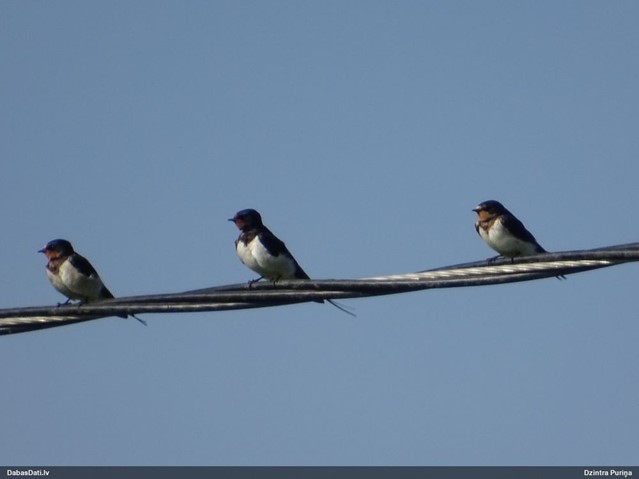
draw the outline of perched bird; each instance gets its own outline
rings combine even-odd
[[[241,233],[235,243],[238,256],[246,266],[261,276],[255,280],[251,280],[250,284],[265,278],[275,283],[280,280],[298,279],[303,280],[311,280],[308,275],[294,258],[284,243],[278,238],[264,225],[260,214],[255,209],[244,209],[235,214],[229,221],[233,221]],[[330,300],[326,300],[333,305],[349,314],[353,314]],[[323,302],[321,299],[316,302]]]
[[[263,278],[276,282],[282,279],[310,279],[289,251],[284,243],[278,238],[263,224],[261,216],[258,212],[252,209],[246,209],[239,212],[231,219],[241,232],[235,243],[238,255],[245,265],[261,276],[256,281]]]
[[[75,252],[70,242],[63,239],[56,239],[47,243],[45,247],[37,252],[45,254],[48,259],[48,263],[46,268],[48,278],[54,288],[68,298],[64,305],[73,299],[80,300],[81,304],[97,300],[114,298],[113,294],[104,285],[97,272],[87,259]],[[133,315],[136,319],[144,324],[147,323]],[[126,314],[118,317],[127,318]]]
[[[548,252],[538,244],[535,238],[515,216],[498,201],[490,200],[479,204],[473,211],[477,213],[478,217],[475,227],[478,233],[487,244],[501,255],[507,257],[528,256]]]

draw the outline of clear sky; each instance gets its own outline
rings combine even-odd
[[[354,278],[415,271],[494,256],[475,232],[473,207],[482,200],[499,199],[524,221],[546,250],[572,250],[638,241],[639,113],[639,6],[638,2],[566,1],[78,1],[5,1],[0,4],[0,153],[0,209],[5,259],[0,291],[0,307],[48,305],[64,300],[45,279],[45,258],[36,252],[50,239],[66,238],[93,263],[115,296],[172,292],[246,281],[255,277],[238,259],[233,246],[238,230],[226,220],[242,208],[255,208],[313,278]],[[638,464],[639,452],[639,311],[636,264],[570,276],[509,285],[433,291],[348,301],[357,319],[327,305],[310,304],[235,312],[144,316],[149,324],[115,318],[1,338],[0,464],[17,465],[529,465]]]

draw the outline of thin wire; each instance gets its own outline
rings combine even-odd
[[[553,253],[520,258],[514,262],[506,258],[461,264],[412,273],[357,279],[333,280],[281,281],[276,284],[264,283],[226,285],[178,293],[126,297],[89,304],[0,309],[0,335],[24,332],[76,323],[123,314],[131,315],[136,314],[220,311],[278,306],[320,300],[357,298],[410,292],[429,289],[491,285],[534,280],[572,274],[639,260],[639,242],[602,248]]]

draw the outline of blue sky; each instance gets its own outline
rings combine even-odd
[[[242,208],[255,208],[313,278],[353,278],[408,272],[485,258],[495,254],[475,235],[473,207],[482,200],[499,199],[525,222],[546,250],[572,250],[638,241],[636,209],[639,148],[639,7],[636,2],[548,1],[325,1],[225,1],[3,2],[0,6],[0,149],[3,160],[0,207],[6,256],[0,307],[47,305],[63,300],[45,279],[45,257],[36,253],[49,239],[64,237],[89,258],[116,296],[171,292],[245,281],[255,277],[238,260],[233,245],[238,230],[226,220]],[[4,394],[0,395],[0,464],[65,465],[536,465],[637,464],[639,388],[636,381],[639,328],[635,264],[570,276],[510,285],[433,291],[348,301],[358,316],[354,319],[329,306],[314,304],[234,312],[145,316],[150,326],[115,318],[0,338]]]

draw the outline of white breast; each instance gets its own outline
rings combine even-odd
[[[273,281],[281,279],[290,279],[294,278],[296,268],[294,260],[284,255],[272,256],[259,240],[257,236],[245,246],[240,240],[237,244],[237,253],[243,263],[252,270],[264,277]]]
[[[535,245],[521,240],[512,235],[503,225],[499,218],[487,231],[480,227],[479,230],[480,235],[488,245],[500,254],[509,257],[534,255],[537,254]]]
[[[70,299],[81,299],[77,296],[68,288],[60,275],[52,273],[49,269],[46,269],[47,275],[49,280],[56,290],[63,294],[65,296]]]
[[[94,275],[88,277],[81,274],[67,261],[61,264],[57,275],[53,275],[48,271],[49,278],[56,289],[66,296],[72,299],[89,300],[99,299],[101,295],[103,284],[100,278]]]

